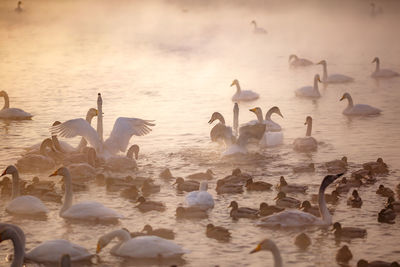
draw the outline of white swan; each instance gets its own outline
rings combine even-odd
[[[22,172],[37,172],[44,171],[55,168],[55,161],[48,155],[47,148],[54,152],[55,152],[51,138],[46,138],[48,139],[43,140],[40,147],[40,154],[29,153],[25,155],[18,159],[16,163],[16,167]]]
[[[224,117],[218,112],[214,112],[211,117],[211,119],[207,122],[210,124],[216,120],[220,121],[211,129],[210,133],[210,137],[212,142],[218,142],[222,141],[223,142],[227,145],[233,144],[235,139],[232,132],[232,128],[228,126],[226,126]]]
[[[108,139],[103,142],[102,131],[103,126],[102,123],[102,108],[101,104],[102,102],[98,100],[98,133],[86,120],[80,119],[75,119],[69,120],[59,125],[53,126],[51,128],[52,135],[57,134],[63,137],[71,138],[77,136],[77,135],[82,136],[95,148],[98,154],[107,158],[119,152],[125,152],[130,140],[133,135],[140,136],[148,134],[151,130],[149,126],[153,126],[156,125],[150,122],[152,121],[135,118],[130,118],[120,117],[116,120],[112,131]],[[99,92],[98,97],[101,100],[101,96]]]
[[[320,98],[321,96],[318,86],[318,82],[321,82],[319,74],[316,74],[314,77],[314,85],[312,86],[306,86],[296,89],[295,92],[296,96],[300,97],[315,98]]]
[[[32,119],[33,115],[21,109],[17,108],[10,108],[9,105],[9,98],[8,94],[4,91],[0,91],[0,97],[4,97],[5,102],[3,107],[0,111],[0,119],[13,120],[27,120]]]
[[[340,101],[347,99],[348,101],[348,106],[343,110],[343,114],[349,116],[362,116],[377,115],[381,113],[381,110],[366,104],[358,104],[354,105],[353,102],[352,98],[349,93],[344,93]]]
[[[290,67],[295,67],[293,68],[300,67],[304,67],[309,66],[314,64],[313,62],[309,60],[304,58],[300,58],[295,55],[296,54],[291,54],[289,57],[289,63]]]
[[[238,80],[236,79],[232,82],[231,86],[236,85],[237,90],[235,94],[232,97],[232,101],[238,102],[241,101],[251,101],[255,100],[259,98],[259,94],[256,93],[250,90],[241,90],[241,88]]]
[[[280,107],[275,106],[271,108],[270,108],[266,114],[264,122],[267,126],[266,130],[269,132],[280,132],[282,129],[280,125],[272,120],[271,117],[271,115],[275,113],[283,118],[283,116],[279,108]]]
[[[264,28],[260,27],[258,27],[256,21],[254,20],[252,20],[250,24],[253,24],[254,26],[253,32],[256,34],[267,34],[267,32]]]
[[[99,238],[97,245],[96,253],[98,253],[115,238],[119,238],[119,243],[113,247],[112,247],[110,252],[112,255],[129,258],[153,259],[172,258],[178,258],[190,251],[185,250],[180,246],[173,242],[156,236],[139,236],[131,239],[129,232],[123,228],[119,230],[116,230],[104,235]]]
[[[271,251],[272,254],[274,258],[274,267],[282,267],[283,265],[281,255],[279,250],[275,243],[271,240],[269,239],[265,239],[259,243],[256,248],[251,251],[250,254],[258,252],[262,250]]]
[[[12,174],[12,200],[8,203],[6,207],[6,211],[12,214],[18,215],[39,216],[43,216],[47,214],[48,210],[41,200],[33,196],[27,195],[23,196],[19,196],[20,192],[19,191],[19,175],[18,171],[14,166],[10,165],[4,171],[1,176],[8,174]]]
[[[338,178],[343,175],[343,173],[335,175],[326,175],[320,185],[318,202],[319,204],[319,208],[322,219],[313,215],[309,213],[298,210],[287,210],[265,217],[260,219],[255,225],[266,227],[274,227],[278,226],[285,227],[293,227],[320,226],[327,226],[332,224],[332,217],[327,208],[325,200],[325,196],[324,192],[327,187]]]
[[[190,207],[195,206],[201,208],[205,210],[210,209],[214,207],[214,202],[213,198],[211,194],[207,192],[207,188],[208,186],[207,182],[204,181],[200,183],[200,187],[199,191],[193,191],[187,194],[185,200],[186,198],[186,202]]]
[[[307,125],[306,137],[300,138],[296,138],[293,143],[294,147],[295,150],[300,151],[306,152],[318,150],[317,149],[318,144],[315,138],[311,137],[312,125],[312,117],[307,115],[306,122],[303,124]]]
[[[389,69],[380,69],[380,61],[378,57],[375,57],[372,63],[376,63],[376,67],[375,71],[371,74],[371,77],[376,78],[389,78],[396,77],[400,76],[400,74],[396,72]]]
[[[105,164],[107,169],[118,172],[123,172],[131,170],[136,170],[137,166],[136,160],[138,159],[139,147],[139,146],[135,144],[130,147],[127,152],[126,156],[115,156],[108,159],[107,160]],[[135,155],[135,158],[132,156]]]
[[[115,211],[102,205],[101,203],[89,201],[76,204],[72,206],[72,198],[73,194],[72,189],[72,181],[70,173],[66,167],[61,167],[49,176],[54,176],[59,175],[63,176],[65,187],[65,199],[62,207],[60,211],[60,216],[66,219],[79,220],[91,221],[100,222],[114,222],[123,217]]]
[[[325,83],[344,83],[353,82],[354,80],[353,78],[342,74],[333,74],[328,76],[327,68],[327,64],[326,60],[323,60],[316,64],[319,64],[323,66],[323,75],[322,82]]]

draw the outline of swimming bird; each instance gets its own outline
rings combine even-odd
[[[277,189],[282,192],[287,193],[296,192],[301,193],[305,193],[305,192],[308,188],[308,186],[295,184],[288,184],[283,176],[280,177],[280,182],[277,186]]]
[[[367,233],[366,229],[359,228],[355,227],[342,227],[340,223],[339,222],[335,222],[333,225],[332,231],[334,230],[335,239],[336,238],[361,238],[365,237]]]
[[[36,197],[28,195],[20,196],[19,179],[19,174],[17,169],[14,165],[9,165],[4,171],[1,176],[8,174],[12,174],[12,199],[6,206],[6,211],[10,213],[15,215],[38,216],[45,216],[48,212],[47,207],[43,204],[41,200]]]
[[[347,203],[347,205],[351,206],[355,208],[361,208],[363,202],[360,196],[359,195],[357,190],[353,190],[352,195],[352,196],[348,198]]]
[[[300,67],[304,67],[309,66],[314,64],[313,62],[309,60],[304,58],[300,58],[296,55],[295,54],[291,54],[289,57],[289,63],[290,67],[295,67],[293,68]]]
[[[258,27],[256,21],[254,20],[252,20],[250,24],[253,24],[254,26],[253,33],[258,34],[267,34],[267,32],[264,28],[260,27]]]
[[[386,203],[385,207],[389,207],[387,206],[391,205],[391,208],[396,212],[400,212],[400,201],[395,201],[394,196],[389,196]]]
[[[98,239],[96,253],[98,253],[115,238],[119,240],[118,244],[111,248],[110,253],[116,256],[128,258],[154,259],[171,258],[178,258],[190,251],[185,250],[179,245],[169,240],[156,236],[140,236],[132,238],[127,230],[123,229],[119,229],[108,233],[102,236]]]
[[[263,250],[270,251],[271,251],[272,254],[274,259],[274,267],[282,267],[283,265],[281,255],[279,250],[275,243],[272,240],[268,239],[264,239],[258,244],[256,248],[251,251],[250,254],[258,252]]]
[[[161,188],[161,186],[157,184],[154,184],[152,180],[151,179],[148,179],[144,180],[142,185],[141,190],[144,196],[148,196],[148,195],[160,192]]]
[[[188,180],[185,181],[182,177],[178,177],[177,179],[176,177],[176,181],[174,184],[178,185],[175,187],[180,191],[190,192],[199,190],[200,186],[200,184],[198,181]]]
[[[399,263],[395,261],[396,262],[388,262],[379,260],[375,261],[373,261],[369,262],[363,259],[360,259],[357,263],[357,267],[400,267],[400,265]]]
[[[258,218],[258,211],[259,210],[245,207],[240,207],[239,209],[238,203],[235,201],[231,201],[229,208],[230,207],[231,207],[230,216],[231,217],[236,220],[236,219],[243,218],[248,218],[253,219]]]
[[[349,100],[348,101],[348,106],[344,109],[342,113],[345,115],[350,116],[362,116],[377,115],[381,113],[381,110],[372,106],[364,104],[358,104],[354,105],[353,102],[352,98],[349,93],[344,93],[340,100],[341,101],[345,99]]]
[[[231,86],[236,85],[237,91],[236,89],[236,93],[232,96],[232,101],[236,102],[245,101],[251,101],[255,100],[259,98],[259,94],[256,93],[250,90],[241,90],[241,88],[238,80],[236,79],[232,82]]]
[[[216,190],[218,194],[233,193],[243,193],[243,187],[241,184],[229,183],[224,183],[224,181],[222,180],[218,180],[217,183]]]
[[[214,201],[212,195],[208,192],[207,191],[208,184],[204,181],[200,183],[200,187],[198,191],[193,191],[187,194],[185,198],[187,205],[190,207],[196,206],[205,210],[210,209],[214,207]]]
[[[318,226],[326,226],[332,224],[332,217],[328,210],[326,205],[324,193],[326,188],[338,178],[343,175],[343,173],[335,175],[329,175],[325,176],[321,183],[319,191],[319,206],[320,212],[322,219],[308,213],[293,209],[287,210],[262,218],[255,224],[259,226],[270,227],[282,226],[280,227],[295,227]]]
[[[100,103],[98,107],[98,129],[101,130],[101,135],[85,120],[80,118],[70,120],[50,128],[51,134],[57,134],[63,137],[71,138],[79,135],[85,138],[89,142],[91,146],[95,148],[97,153],[103,157],[108,158],[116,154],[120,151],[125,152],[130,140],[133,135],[140,136],[146,135],[151,131],[150,127],[156,125],[151,122],[153,121],[134,118],[119,117],[115,122],[109,138],[103,142],[102,131],[102,107]],[[98,96],[100,100],[101,98],[100,92]]]
[[[382,158],[379,158],[375,161],[377,162],[368,162],[363,164],[363,167],[364,169],[369,171],[372,175],[375,174],[387,174],[389,171],[387,164],[384,162]]]
[[[213,171],[211,169],[207,169],[206,172],[200,172],[192,174],[187,176],[188,179],[195,180],[211,180],[215,177],[212,175],[214,175]]]
[[[320,217],[319,207],[315,206],[312,206],[310,202],[307,200],[305,201],[303,201],[300,207],[301,210],[305,212],[307,212],[317,217]]]
[[[263,202],[261,204],[260,202],[259,215],[262,217],[271,215],[271,214],[280,212],[284,210],[284,208],[280,208],[276,206],[272,205],[268,205],[267,203]]]
[[[376,67],[375,71],[371,74],[371,77],[379,79],[380,78],[389,78],[396,77],[400,76],[400,74],[396,72],[389,69],[380,69],[380,59],[377,57],[376,56],[372,62],[372,63],[376,63]]]
[[[137,202],[139,202],[139,203],[136,207],[142,212],[157,211],[162,212],[166,210],[165,206],[162,202],[152,201],[147,200],[143,197],[142,196],[138,198]]]
[[[107,169],[114,172],[120,172],[133,171],[137,169],[137,163],[136,161],[138,158],[139,151],[140,149],[138,145],[134,144],[134,145],[130,146],[126,154],[126,156],[118,156],[120,155],[110,157],[106,160],[105,165],[106,169]]]
[[[333,204],[337,204],[340,195],[338,191],[336,190],[334,190],[330,193],[332,194],[325,193],[325,199],[327,203]],[[314,202],[318,202],[318,199],[319,195],[317,194],[312,194],[311,197],[311,201]]]
[[[388,205],[378,213],[378,222],[392,224],[396,223],[394,221],[396,217],[396,213],[393,208],[393,206],[394,205],[390,204]]]
[[[49,155],[48,149],[51,151],[55,152],[51,138],[46,138],[46,139],[42,141],[40,148],[40,154],[27,154],[18,159],[15,165],[21,172],[40,172],[48,170],[54,168],[56,164],[53,158],[52,159]]]
[[[316,98],[320,98],[321,96],[318,86],[318,82],[321,82],[319,74],[315,74],[314,79],[314,85],[312,86],[306,86],[299,88],[295,90],[295,95],[299,97],[311,98],[315,99]]]
[[[248,123],[240,127],[239,130],[240,137],[246,136],[249,138],[253,138],[259,141],[262,139],[266,130],[266,125],[263,120],[261,108],[257,107],[248,110],[252,112],[257,116],[258,120],[256,123]]]
[[[249,191],[266,191],[271,190],[272,184],[266,182],[260,181],[258,181],[254,182],[252,178],[249,178],[246,182],[246,189]]]
[[[150,226],[152,225],[146,224],[143,229],[142,232],[144,232],[148,235],[152,235],[157,236],[162,238],[167,239],[173,240],[175,238],[175,234],[172,230],[163,228],[155,229],[154,229]]]
[[[304,250],[305,249],[310,245],[311,245],[311,240],[308,236],[308,235],[304,233],[300,233],[302,234],[297,235],[295,239],[295,245]]]
[[[111,209],[106,207],[102,204],[97,202],[92,201],[88,201],[82,202],[72,205],[73,196],[72,187],[72,179],[69,170],[65,167],[61,167],[51,174],[50,177],[59,175],[63,177],[63,179],[65,186],[65,197],[63,205],[59,213],[60,217],[71,220],[77,220],[99,222],[114,222],[123,217],[123,216]]]
[[[275,198],[277,207],[282,208],[299,208],[301,204],[301,201],[292,197],[288,197],[284,192],[280,191]]]
[[[220,121],[211,129],[210,133],[210,137],[212,142],[224,142],[226,146],[232,144],[236,141],[232,132],[232,128],[230,126],[226,126],[224,117],[218,112],[214,112],[211,117],[211,118],[208,123],[211,124],[216,120]]]
[[[311,172],[315,172],[315,167],[314,163],[310,163],[307,165],[305,165],[293,167],[293,172],[296,173]]]
[[[323,66],[323,75],[322,82],[325,83],[344,83],[353,82],[354,80],[353,78],[342,74],[332,74],[328,76],[327,68],[327,64],[326,60],[323,60],[316,64],[319,64]]]
[[[339,160],[333,160],[325,163],[325,165],[330,173],[335,173],[345,172],[347,169],[347,165],[348,165],[346,156],[344,156]]]
[[[394,195],[394,191],[391,189],[381,184],[376,192],[376,194],[378,194],[384,197],[393,197]]]
[[[206,210],[203,209],[196,206],[192,206],[194,207],[177,207],[176,212],[176,218],[179,219],[203,219],[208,218],[208,214]]]
[[[339,263],[346,263],[351,260],[353,256],[350,250],[347,245],[343,245],[337,252],[336,257],[336,261]]]
[[[3,107],[0,111],[0,119],[11,120],[27,120],[32,119],[33,115],[21,109],[17,108],[10,108],[9,99],[9,98],[8,94],[4,91],[0,91],[0,97],[4,97],[5,102]]]
[[[293,143],[294,149],[294,150],[302,152],[307,152],[316,151],[318,146],[316,139],[311,136],[312,126],[312,118],[311,116],[307,116],[306,121],[303,125],[307,125],[306,137],[298,138],[295,139]]]
[[[206,228],[206,236],[210,238],[214,238],[214,239],[227,242],[231,238],[231,234],[228,229],[225,228],[221,226],[214,226],[213,224],[209,223]]]

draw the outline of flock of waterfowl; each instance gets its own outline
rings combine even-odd
[[[81,118],[50,124],[50,135],[40,143],[28,148],[15,164],[7,167],[0,175],[4,177],[0,182],[1,196],[10,198],[5,208],[7,213],[29,219],[40,218],[47,220],[48,209],[45,203],[50,201],[60,204],[59,216],[71,223],[91,222],[95,224],[118,223],[125,215],[94,201],[73,202],[73,193],[88,189],[88,180],[120,194],[121,198],[133,201],[140,212],[163,212],[167,209],[165,203],[151,200],[151,195],[159,193],[162,187],[151,179],[128,176],[121,178],[116,173],[134,173],[138,170],[139,145],[129,145],[132,136],[142,136],[150,133],[154,123],[150,120],[120,117],[116,120],[109,137],[103,141],[102,98],[98,93],[97,109],[90,108],[85,119]],[[176,206],[176,219],[199,220],[208,219],[216,203],[208,190],[208,181],[217,183],[215,189],[218,194],[242,194],[244,190],[257,192],[262,196],[262,192],[276,190],[275,206],[262,201],[257,208],[241,207],[237,201],[231,200],[228,213],[232,220],[247,219],[256,226],[276,229],[281,228],[295,228],[302,230],[308,227],[332,227],[333,235],[336,240],[350,240],[354,238],[365,238],[368,229],[345,226],[333,220],[332,214],[342,195],[353,190],[347,201],[348,208],[362,208],[363,201],[357,189],[378,182],[380,177],[389,174],[389,168],[380,157],[376,161],[364,163],[360,169],[350,171],[347,157],[322,164],[327,174],[321,181],[318,193],[302,200],[289,195],[293,193],[305,194],[310,188],[306,185],[288,183],[282,175],[277,186],[264,181],[256,181],[253,176],[235,168],[230,175],[217,180],[212,170],[190,175],[186,178],[176,177],[167,169],[160,173],[159,178],[185,194],[185,204]],[[9,240],[13,241],[14,251],[11,266],[16,267],[23,266],[24,262],[33,262],[43,264],[58,263],[62,266],[70,266],[71,262],[89,261],[116,238],[118,242],[109,250],[112,255],[124,258],[160,260],[170,258],[179,258],[191,251],[172,241],[177,233],[167,228],[154,228],[148,224],[139,232],[131,232],[125,228],[113,230],[99,237],[97,243],[96,254],[79,245],[63,239],[48,240],[26,252],[25,247],[26,237],[19,225],[0,223],[0,241]],[[238,126],[239,102],[258,100],[259,94],[249,90],[243,90],[236,78],[230,86],[236,86],[236,92],[231,98],[235,102],[233,128],[227,125],[222,113],[214,112],[209,122],[219,121],[210,131],[211,141],[225,143],[226,149],[221,156],[228,156],[247,153],[247,145],[251,143],[263,147],[280,146],[283,142],[283,128],[270,118],[274,113],[284,118],[278,106],[270,108],[264,118],[260,106],[250,109],[258,119]],[[329,84],[354,82],[354,78],[340,74],[328,75],[326,59],[318,63],[323,66],[322,81],[318,73],[314,77],[314,85],[295,89],[295,96],[310,98],[320,98],[318,83]],[[400,208],[400,202],[395,200],[395,192],[400,193],[400,183],[394,191],[381,183],[375,193],[387,198],[387,205],[375,213],[378,222],[392,224]],[[310,152],[318,149],[318,142],[311,134],[313,121],[311,116],[306,116],[306,136],[294,140],[293,149],[300,152]],[[367,116],[380,114],[382,110],[363,104],[354,104],[349,93],[344,93],[340,100],[348,99],[348,105],[342,114],[349,116]],[[10,108],[9,97],[5,91],[0,91],[5,103],[0,113],[0,119],[19,120],[31,119],[34,115],[17,108]],[[229,242],[232,237],[231,230],[209,223],[204,230],[205,236],[223,242]],[[271,252],[276,266],[283,266],[282,256],[275,242],[265,238],[250,253],[266,250]],[[51,173],[50,177],[61,176],[64,194],[58,193],[54,181],[35,177],[31,181],[21,180],[19,174],[28,172]],[[376,69],[370,76],[377,79],[396,77],[400,75],[392,70],[380,69],[380,61],[377,57],[371,62],[376,63]],[[289,67],[299,68],[314,65],[310,60],[289,55]],[[398,262],[368,261],[361,258],[356,266],[399,266]],[[293,244],[305,250],[313,241],[304,233],[299,233]],[[347,263],[352,257],[349,247],[344,245],[338,252],[336,258],[339,263]],[[293,173],[315,172],[314,162],[293,167]],[[80,136],[81,140],[77,148],[59,140],[57,136],[68,138]],[[254,34],[267,34],[266,29],[261,29],[253,19]],[[97,128],[91,127],[91,120],[97,116]],[[329,193],[325,192],[329,186],[336,188]],[[21,12],[21,1],[15,11]],[[118,155],[126,152],[125,156]],[[311,204],[317,202],[318,206]]]

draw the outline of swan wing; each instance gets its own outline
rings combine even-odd
[[[22,214],[26,215],[43,214],[48,213],[48,211],[47,207],[43,204],[41,200],[33,196],[28,195],[26,196],[22,196],[15,198],[7,204],[6,211],[16,214]]]
[[[65,122],[50,128],[52,135],[58,135],[62,137],[71,138],[78,136],[82,136],[98,151],[101,147],[101,142],[95,129],[85,120],[81,118],[77,118],[79,119],[74,119],[66,121]]]
[[[218,123],[211,129],[210,133],[210,137],[213,142],[217,142],[220,140],[221,140],[227,144],[231,144],[233,141],[233,137],[232,128],[227,126],[220,123]]]
[[[76,204],[72,206],[62,214],[62,217],[70,219],[82,219],[87,220],[104,219],[104,220],[121,218],[124,217],[112,209],[106,207],[100,203],[96,202],[86,201],[88,202],[81,202]]]
[[[111,133],[109,137],[105,142],[105,146],[106,146],[110,153],[114,154],[118,152],[118,151],[125,152],[127,147],[129,143],[130,138],[134,135],[138,136],[142,136],[148,134],[151,130],[150,126],[156,126],[150,120],[146,120],[135,118],[119,117],[115,122],[114,126]]]
[[[347,115],[376,115],[380,113],[381,111],[380,109],[373,107],[369,105],[363,104],[357,104],[352,107],[352,108],[348,110],[346,109],[344,113]]]
[[[275,214],[261,218],[260,220],[256,222],[256,225],[266,227],[275,227],[279,226],[284,227],[298,227],[316,225],[321,225],[322,220],[318,218],[311,214],[302,211],[296,210],[286,210]]]

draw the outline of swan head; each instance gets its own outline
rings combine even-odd
[[[1,92],[0,90],[0,97],[8,96],[7,95],[7,93],[6,92],[2,90]]]
[[[334,175],[329,175],[325,176],[321,184],[321,188],[325,189],[328,186],[332,183],[337,179],[343,175],[345,173],[342,173]]]
[[[314,79],[314,81],[317,81],[321,83],[320,76],[319,74],[315,74]]]
[[[299,58],[294,54],[291,54],[289,57],[289,61],[288,59],[289,63],[292,59],[292,58],[297,59]]]
[[[248,110],[256,114],[257,115],[262,113],[262,111],[260,107],[256,107]]]
[[[214,112],[211,117],[211,119],[207,122],[210,124],[212,123],[216,120],[222,120],[220,119],[224,117],[218,112]]]
[[[307,116],[306,119],[306,120],[304,124],[304,125],[308,125],[312,123],[312,117],[311,116]]]
[[[240,84],[239,83],[237,79],[234,79],[230,86],[236,85]]]
[[[286,194],[284,192],[280,191],[274,199],[275,200],[282,199],[286,197]]]
[[[250,254],[258,252],[262,250],[271,251],[275,250],[276,249],[276,245],[275,244],[272,240],[268,239],[265,239],[259,243],[256,248],[251,251],[250,250]]]
[[[0,243],[5,240],[9,240],[10,239],[17,234],[13,227],[9,226],[7,228],[7,226],[2,229],[1,228],[0,235]]]
[[[238,209],[238,203],[235,201],[231,201],[231,202],[228,208],[231,207],[233,209]]]
[[[344,93],[340,100],[341,101],[347,98],[348,99],[351,97],[349,93],[345,92],[347,93]]]
[[[256,21],[254,20],[253,20],[249,23],[252,24],[256,25]]]
[[[282,117],[283,119],[284,117],[281,112],[279,108],[280,107],[275,106],[271,108],[269,108],[271,109],[267,112],[272,114],[274,113]]]
[[[98,115],[98,110],[94,108],[90,108],[87,113],[87,117],[93,118],[94,117]]]
[[[58,176],[65,176],[69,175],[69,170],[65,167],[60,167],[60,168],[56,170],[56,171],[49,175],[49,177],[60,175]]]
[[[208,183],[205,181],[204,181],[200,183],[200,187],[199,191],[207,191],[208,187]]]
[[[380,61],[378,57],[375,57],[371,63],[375,63],[375,62],[379,63],[379,61]]]
[[[137,145],[136,144],[132,145],[128,150],[127,155],[128,158],[133,159],[133,153],[135,156],[135,160],[139,159],[138,158],[138,156],[140,149],[141,148]]]
[[[317,64],[321,65],[326,66],[327,64],[326,60],[322,60],[316,64],[319,65]]]
[[[12,165],[9,165],[3,172],[0,177],[5,175],[7,174],[11,174],[11,175],[18,172],[16,167]]]

